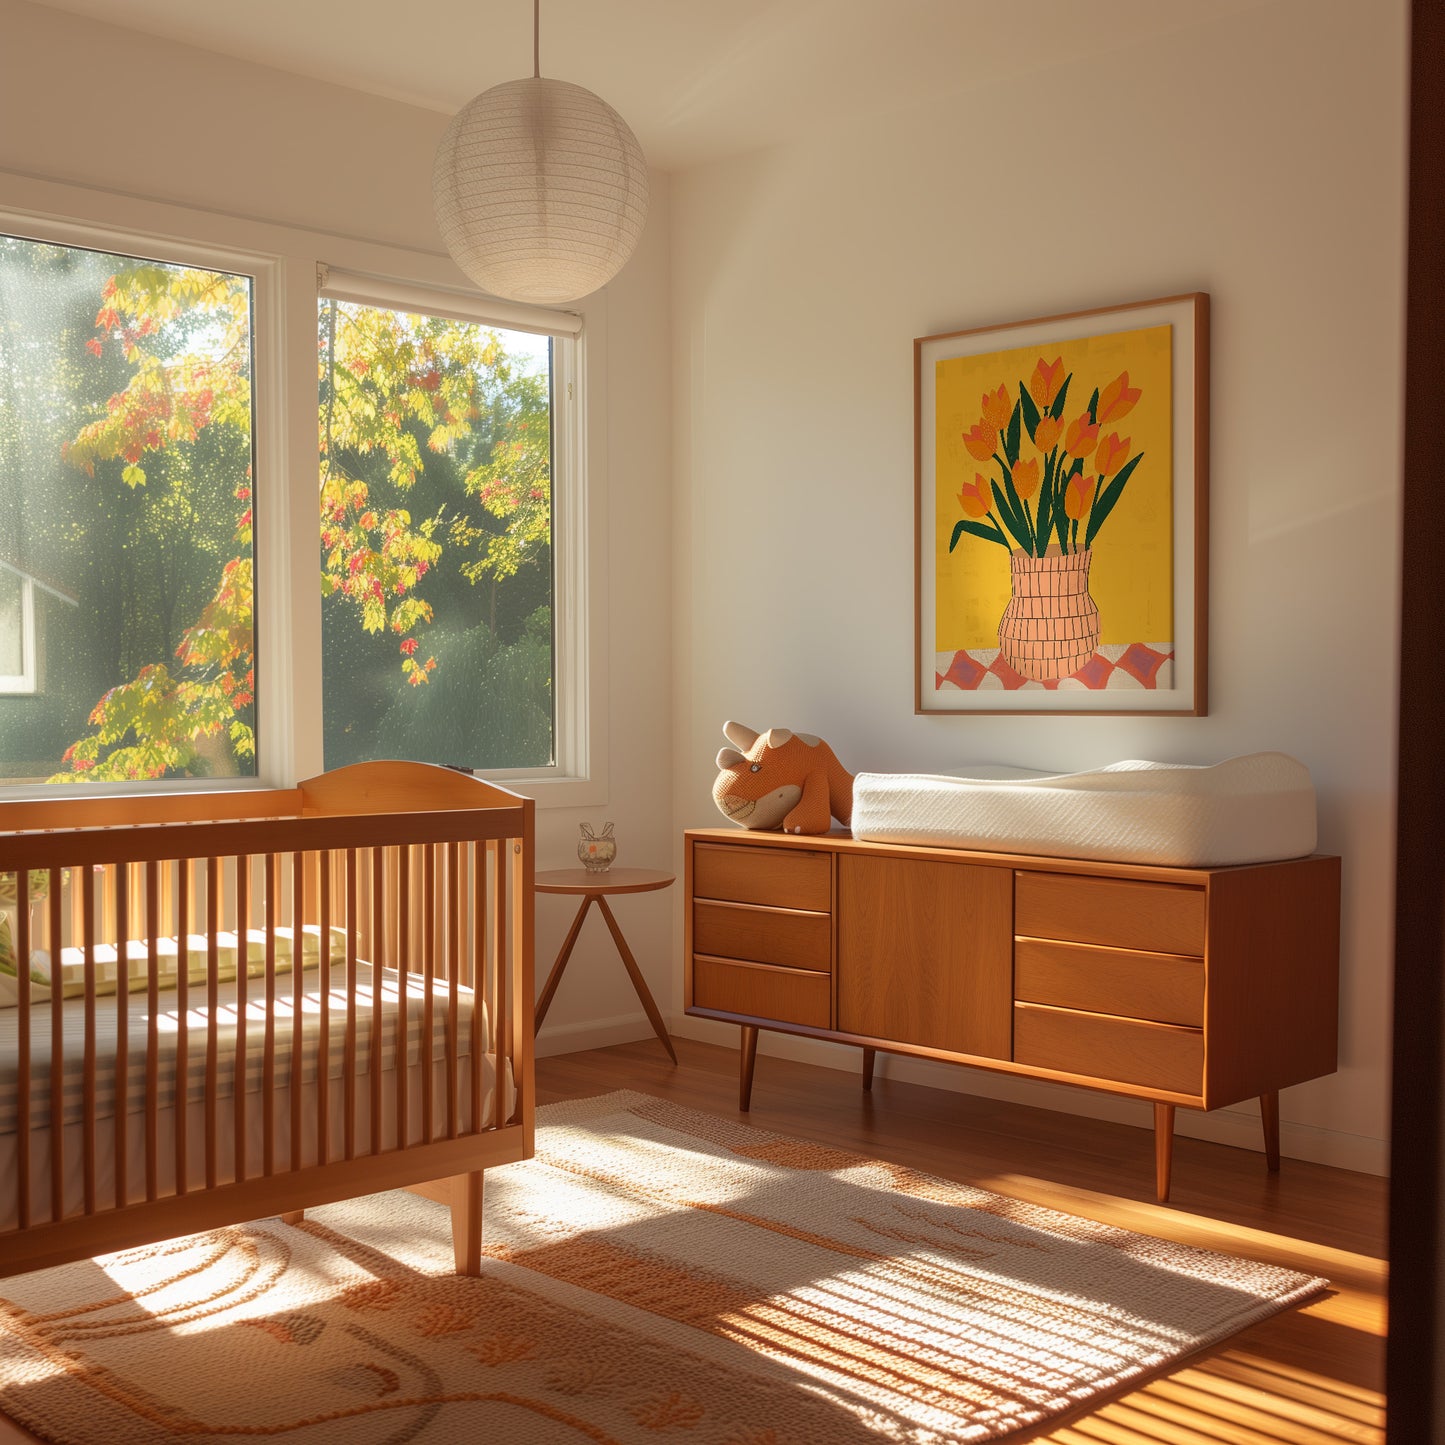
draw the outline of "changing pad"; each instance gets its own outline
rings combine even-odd
[[[1182,867],[1224,866],[1298,857],[1313,852],[1316,842],[1315,795],[1307,768],[1293,757],[1273,752],[1247,755],[1204,767],[1127,760],[1096,771],[1059,775],[993,776],[860,773],[854,781],[852,835],[864,840]]]

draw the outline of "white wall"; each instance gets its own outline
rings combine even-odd
[[[0,208],[24,190],[14,177],[40,177],[240,217],[416,250],[430,261],[445,253],[432,217],[429,188],[432,157],[445,116],[90,22],[44,8],[0,0]],[[668,178],[654,176],[652,211],[641,248],[597,304],[605,308],[605,448],[591,501],[605,523],[599,596],[603,639],[608,801],[583,809],[551,808],[538,811],[539,867],[576,866],[577,821],[616,820],[623,862],[665,866],[671,856],[670,517]],[[649,1032],[600,920],[590,920],[541,1039],[544,1051]],[[619,901],[616,909],[642,967],[667,1008],[671,990],[672,900],[664,893]],[[538,968],[544,972],[571,918],[570,899],[538,899]]]
[[[1252,750],[1285,749],[1308,763],[1320,794],[1321,848],[1344,855],[1341,1070],[1282,1097],[1286,1151],[1361,1168],[1383,1168],[1386,1127],[1395,677],[1406,30],[1404,5],[1278,0],[1223,19],[1197,4],[1194,28],[1080,61],[991,85],[960,56],[957,93],[887,114],[869,114],[865,81],[850,126],[676,177],[673,194],[673,324],[676,472],[676,809],[679,826],[717,824],[709,793],[724,718],[820,732],[853,770],[933,770],[984,760],[1070,770],[1129,757],[1205,762]],[[912,708],[913,612],[912,337],[1193,290],[1213,296],[1211,715],[1203,719],[915,717]],[[1083,1092],[892,1060],[895,1075],[1145,1122],[1145,1109]],[[1181,1116],[1180,1129],[1257,1146],[1257,1116]],[[765,1047],[857,1068],[857,1053],[765,1034]],[[730,1042],[736,1031],[691,1020],[685,1031]],[[1107,30],[1110,0],[1090,0]]]

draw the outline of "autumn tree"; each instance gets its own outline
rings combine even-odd
[[[534,661],[539,649],[535,614],[503,638],[497,589],[524,574],[546,574],[550,540],[550,425],[546,379],[520,367],[494,331],[451,320],[325,301],[318,312],[320,579],[329,629],[344,625],[352,642],[391,639],[391,673],[412,695],[446,670],[430,643],[439,615],[479,589],[491,591],[483,618],[493,656],[525,646]],[[224,535],[214,540],[213,590],[179,628],[165,615],[166,645],[103,694],[90,714],[91,731],[70,745],[56,780],[145,778],[254,771],[254,581],[252,533],[250,294],[246,278],[182,267],[125,261],[103,282],[84,361],[120,381],[64,446],[65,458],[97,496],[145,498],[156,537],[182,535],[188,520],[225,518]],[[546,673],[526,679],[550,726],[550,622],[547,618]],[[478,678],[459,679],[457,691],[476,688]]]

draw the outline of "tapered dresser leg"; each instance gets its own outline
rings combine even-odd
[[[862,1085],[864,1091],[871,1091],[873,1083],[876,1049],[864,1047],[863,1052]]]
[[[288,1211],[281,1214],[280,1218],[284,1223],[294,1225],[301,1223],[304,1219],[305,1215],[303,1210]]]
[[[1156,1192],[1159,1203],[1167,1202],[1170,1195],[1175,1105],[1157,1102],[1154,1106],[1155,1124]]]
[[[755,1026],[741,1025],[741,1042],[739,1108],[743,1113],[749,1111],[756,1056],[758,1031]]]
[[[1276,1091],[1260,1095],[1260,1106],[1266,1156],[1268,1168],[1271,1172],[1279,1172],[1281,1165],[1279,1133],[1278,1093]]]

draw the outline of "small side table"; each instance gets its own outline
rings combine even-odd
[[[595,873],[582,868],[539,871],[535,878],[536,893],[582,895],[583,900],[554,963],[535,1008],[535,1030],[539,1032],[572,953],[588,911],[595,901],[604,917],[627,973],[655,1032],[675,1064],[678,1058],[660,1013],[610,907],[606,895],[637,893],[668,888],[674,881],[674,875],[651,869],[623,867]]]

